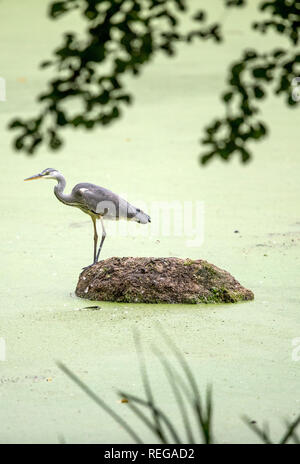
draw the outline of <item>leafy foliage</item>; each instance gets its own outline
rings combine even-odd
[[[228,87],[222,96],[226,111],[225,117],[214,120],[205,130],[205,135],[201,142],[210,149],[202,155],[201,162],[204,164],[217,155],[227,161],[233,153],[239,153],[242,161],[247,163],[252,155],[248,146],[250,141],[257,141],[265,137],[268,132],[266,124],[257,118],[259,111],[258,103],[267,96],[267,88],[272,82],[273,86],[273,94],[278,95],[283,94],[288,105],[294,107],[297,103],[291,96],[291,85],[292,77],[297,75],[300,62],[300,54],[294,54],[285,49],[276,49],[268,53],[260,53],[254,50],[246,50],[241,59],[232,65],[228,79]]]
[[[57,19],[73,10],[77,9],[87,22],[87,30],[83,39],[75,32],[65,34],[63,43],[54,53],[53,59],[41,63],[43,68],[52,67],[57,76],[49,82],[48,88],[38,99],[42,109],[36,117],[28,120],[16,119],[10,123],[10,128],[17,129],[19,133],[15,140],[15,148],[32,155],[43,142],[55,151],[62,146],[61,130],[66,127],[82,127],[88,130],[110,124],[121,116],[124,106],[131,104],[133,98],[124,82],[124,77],[129,74],[138,75],[142,69],[157,53],[162,52],[169,56],[174,56],[178,42],[190,43],[197,39],[204,40],[210,39],[219,44],[223,39],[221,25],[217,23],[208,24],[205,10],[199,10],[192,18],[194,26],[187,32],[181,32],[181,21],[184,16],[190,16],[187,0],[61,0],[51,4],[49,12],[51,18]],[[291,107],[296,107],[296,103],[291,96],[291,80],[300,74],[299,32],[300,20],[300,4],[298,0],[274,0],[262,2],[259,6],[261,12],[269,16],[262,21],[255,21],[252,26],[257,32],[266,33],[271,29],[286,38],[290,46],[263,53],[256,50],[245,50],[239,60],[231,65],[227,81],[227,88],[222,97],[225,108],[225,116],[216,119],[206,127],[202,142],[208,149],[200,156],[203,164],[216,157],[227,160],[236,152],[244,163],[251,158],[250,143],[264,138],[268,132],[266,123],[258,118],[259,104],[268,94],[267,89],[277,95],[284,95],[286,103]],[[223,0],[226,8],[245,6],[247,0]],[[70,110],[75,102],[79,108],[73,115]]]
[[[63,127],[70,126],[91,129],[98,125],[106,125],[121,116],[123,106],[132,103],[132,96],[125,87],[122,77],[127,74],[138,75],[143,66],[151,60],[156,53],[161,52],[171,56],[175,53],[175,47],[178,42],[192,42],[195,38],[221,40],[219,28],[216,24],[207,25],[204,11],[198,11],[193,20],[197,27],[186,34],[179,32],[180,16],[187,11],[185,0],[141,0],[137,1],[127,0],[65,0],[52,3],[49,15],[55,19],[75,9],[79,10],[89,25],[84,39],[80,39],[75,32],[66,34],[62,46],[55,51],[53,59],[42,63],[42,67],[53,67],[57,73],[57,77],[50,81],[48,91],[39,96],[39,101],[43,106],[42,112],[35,118],[25,121],[18,119],[12,122],[10,127],[19,129],[21,133],[15,141],[16,149],[25,151],[31,155],[44,140],[52,150],[58,149],[62,143],[59,133]],[[64,107],[76,99],[83,109],[74,115],[69,115]]]
[[[295,0],[286,1],[282,0],[274,0],[260,3],[260,10],[264,12],[271,11],[271,17],[267,20],[253,23],[252,28],[265,34],[269,29],[286,36],[291,43],[291,49],[283,48],[277,48],[267,53],[261,53],[256,50],[246,50],[240,59],[231,66],[227,81],[228,87],[222,96],[225,107],[225,117],[214,120],[205,130],[205,135],[201,142],[209,147],[208,151],[201,156],[202,165],[217,156],[227,161],[234,152],[240,155],[242,162],[250,161],[251,155],[249,141],[258,141],[267,135],[268,131],[266,124],[257,118],[259,111],[258,103],[267,96],[267,88],[272,85],[271,89],[275,95],[284,94],[286,103],[291,107],[295,107],[297,103],[292,97],[291,90],[292,79],[296,76],[300,76],[300,54],[296,47],[299,43],[300,9],[300,4]]]

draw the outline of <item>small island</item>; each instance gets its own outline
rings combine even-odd
[[[81,272],[76,289],[76,296],[90,300],[133,303],[170,303],[193,304],[204,303],[208,304],[215,303],[234,303],[246,300],[251,300],[255,297],[252,291],[244,287],[228,272],[204,260],[199,259],[195,260],[178,258],[125,257],[121,258],[114,257],[101,261]]]

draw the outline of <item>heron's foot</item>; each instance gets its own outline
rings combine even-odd
[[[98,263],[96,262],[93,263],[87,266],[82,268],[82,270],[86,270],[92,267],[96,264]]]

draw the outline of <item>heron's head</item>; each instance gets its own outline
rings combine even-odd
[[[40,173],[32,176],[28,178],[24,179],[26,181],[40,179],[56,179],[58,174],[59,174],[57,170],[51,168],[47,168]]]

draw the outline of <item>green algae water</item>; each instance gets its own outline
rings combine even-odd
[[[0,52],[0,76],[6,79],[6,102],[0,102],[1,200],[1,278],[0,339],[5,340],[6,356],[0,363],[0,443],[57,443],[62,436],[67,443],[106,443],[131,442],[127,434],[58,369],[56,362],[61,360],[132,425],[138,427],[146,442],[154,439],[119,401],[115,391],[119,388],[134,394],[143,394],[132,334],[138,328],[146,349],[150,377],[158,400],[180,428],[180,415],[160,365],[149,349],[153,345],[169,353],[157,330],[158,322],[175,341],[185,355],[201,387],[213,383],[215,438],[220,443],[254,442],[258,438],[242,423],[241,416],[246,414],[259,425],[268,420],[275,440],[282,434],[282,418],[293,419],[300,413],[299,381],[300,363],[295,355],[295,344],[300,336],[299,309],[300,298],[299,277],[300,242],[299,111],[286,109],[282,101],[271,98],[263,106],[263,116],[268,122],[272,135],[264,142],[253,146],[254,160],[246,167],[234,159],[229,165],[216,161],[204,168],[198,164],[199,144],[202,128],[223,110],[218,98],[223,89],[228,64],[238,57],[243,47],[274,47],[274,36],[250,33],[248,25],[255,16],[255,1],[245,13],[230,11],[224,24],[227,41],[219,47],[209,42],[180,47],[175,58],[158,57],[146,68],[140,77],[129,82],[135,97],[134,105],[126,110],[122,119],[108,128],[90,132],[68,131],[63,149],[54,155],[44,148],[34,157],[16,154],[11,147],[12,134],[7,131],[7,123],[16,116],[27,117],[37,112],[35,96],[45,88],[49,75],[37,67],[60,42],[61,32],[81,26],[76,14],[54,22],[46,18],[47,2],[2,0],[1,5]],[[90,219],[77,209],[64,206],[53,195],[54,182],[23,183],[25,178],[47,167],[57,168],[67,177],[67,192],[78,182],[94,182],[140,202],[171,201],[201,201],[204,206],[204,239],[201,245],[190,247],[182,237],[142,235],[118,237],[108,234],[102,256],[170,256],[206,260],[228,271],[255,294],[254,301],[232,305],[157,305],[97,303],[98,309],[83,309],[96,304],[74,297],[74,291],[81,268],[89,264],[92,256],[93,233]],[[210,8],[217,11],[219,3],[215,0]]]

